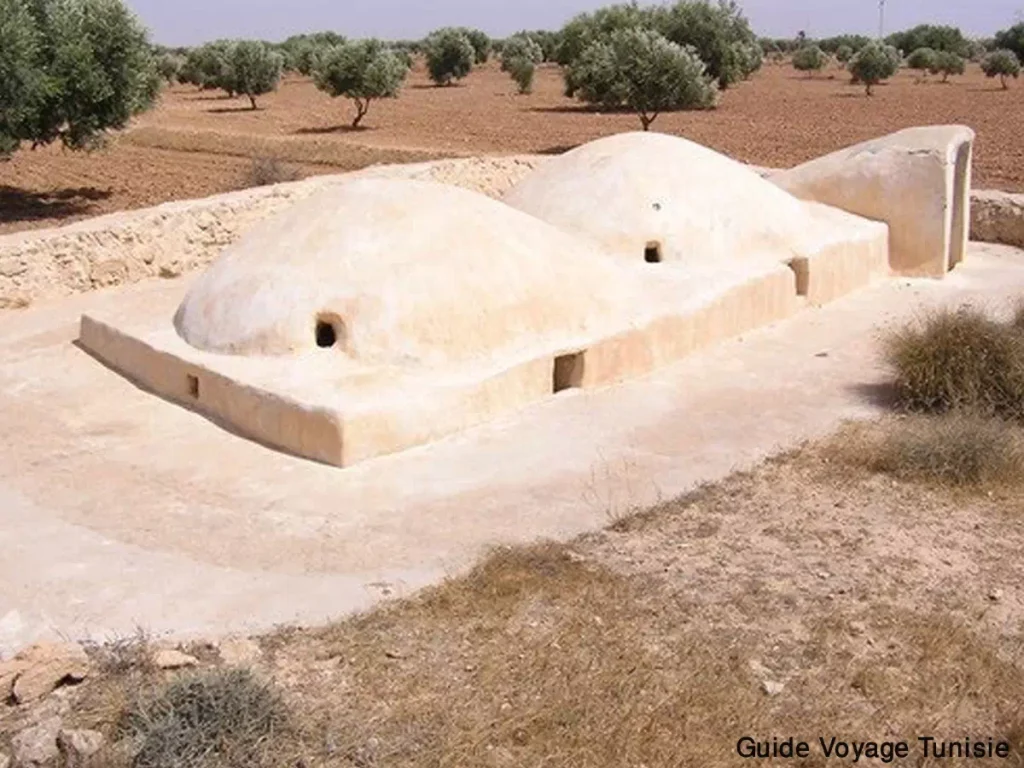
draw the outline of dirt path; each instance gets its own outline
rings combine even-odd
[[[9,406],[0,411],[0,432],[17,438],[0,445],[0,650],[59,631],[74,636],[132,631],[136,625],[186,634],[291,621],[317,621],[414,588],[473,561],[488,545],[571,536],[601,527],[624,512],[684,493],[696,484],[756,463],[779,447],[824,434],[845,418],[875,413],[870,386],[879,380],[874,343],[879,324],[907,317],[930,303],[978,298],[999,304],[1024,292],[1024,252],[974,244],[969,261],[942,282],[894,280],[695,356],[650,378],[603,391],[567,394],[448,440],[341,471],[288,457],[230,435],[199,416],[137,390],[73,346],[78,316],[87,308],[116,305],[124,313],[172,310],[186,284],[160,282],[78,297],[53,305],[0,315],[0,387]]]

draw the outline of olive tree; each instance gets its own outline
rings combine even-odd
[[[834,54],[836,59],[840,64],[841,66],[845,67],[853,57],[855,53],[854,49],[849,44],[842,44],[837,47]]]
[[[308,76],[312,73],[315,59],[319,52],[326,48],[342,44],[345,40],[344,36],[332,31],[293,35],[287,39],[279,46],[285,55],[285,67],[289,70]]]
[[[376,99],[397,97],[409,70],[402,55],[375,39],[353,41],[325,49],[318,58],[313,73],[314,82],[317,88],[334,97],[342,96],[353,100],[357,110],[351,126],[357,128],[369,109],[371,102]]]
[[[256,97],[276,90],[280,80],[283,66],[283,56],[263,43],[256,41],[239,41],[232,46],[229,53],[231,82],[230,91],[248,97],[253,110],[257,109]]]
[[[1014,53],[1019,61],[1024,61],[1024,22],[1020,22],[1005,30],[997,32],[993,41],[994,50],[1008,50]]]
[[[120,0],[0,0],[0,156],[9,157],[25,140],[35,146],[59,141],[69,149],[88,149],[101,143],[107,130],[124,128],[132,116],[153,106],[161,84],[145,28]]]
[[[851,61],[849,68],[854,82],[864,84],[868,96],[872,95],[873,86],[893,76],[899,69],[901,58],[899,53],[894,47],[873,42],[865,46],[861,50]]]
[[[183,57],[173,53],[166,52],[159,55],[156,61],[156,65],[160,78],[170,84],[178,82],[180,73],[184,63]]]
[[[810,76],[824,68],[827,62],[827,56],[818,45],[809,45],[798,49],[793,55],[792,61],[793,67],[799,71],[805,72]]]
[[[521,94],[527,94],[531,92],[534,78],[536,65],[543,60],[543,51],[540,45],[526,34],[517,34],[504,41],[502,45],[501,56],[501,67],[502,71],[508,72],[516,83]]]
[[[887,38],[886,42],[898,50],[913,51],[922,48],[929,48],[935,51],[944,51],[956,53],[962,55],[966,53],[967,41],[960,29],[952,26],[922,24],[913,28],[892,34]]]
[[[191,49],[188,53],[179,76],[181,82],[190,83],[204,90],[221,89],[226,91],[229,96],[234,96],[234,81],[231,69],[231,53],[232,45],[227,41],[216,41]]]
[[[436,84],[445,86],[468,75],[472,68],[476,55],[471,40],[462,32],[453,28],[443,28],[431,33],[425,41],[425,50],[429,75]]]
[[[1008,49],[1002,49],[991,52],[982,59],[981,67],[986,76],[990,78],[999,77],[1003,89],[1008,89],[1007,77],[1019,78],[1021,70],[1020,61],[1015,53]]]
[[[761,66],[763,59],[760,43],[735,0],[720,0],[716,4],[706,0],[678,0],[670,5],[643,7],[633,3],[608,6],[575,16],[561,30],[557,61],[564,66],[571,66],[592,43],[606,39],[609,34],[620,30],[641,28],[657,32],[670,41],[684,47],[692,47],[705,64],[708,73],[722,89],[749,76]]]
[[[929,71],[933,74],[937,75],[942,74],[942,82],[947,82],[949,77],[955,75],[963,75],[966,70],[966,63],[964,59],[956,53],[949,51],[935,52],[935,56]]]
[[[613,32],[605,39],[592,43],[569,69],[566,77],[571,79],[575,93],[581,100],[607,109],[627,108],[637,113],[645,132],[661,112],[709,108],[715,105],[717,94],[713,81],[695,50],[675,44],[653,30],[634,28]]]
[[[925,47],[914,49],[906,59],[907,68],[921,72],[923,74],[930,71],[936,66],[937,60],[937,54],[935,50]]]
[[[474,50],[474,64],[482,64],[486,63],[493,46],[491,38],[481,30],[463,27],[458,27],[454,30],[464,35],[468,39]]]
[[[670,41],[684,47],[692,47],[705,65],[708,73],[723,91],[731,85],[749,77],[762,65],[762,59],[751,55],[751,49],[759,46],[756,36],[736,0],[719,0],[715,3],[704,0],[678,0],[673,5],[661,7],[656,6],[650,10],[654,29],[660,32]]]

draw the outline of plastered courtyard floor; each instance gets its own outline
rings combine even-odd
[[[877,392],[884,375],[877,358],[879,329],[940,304],[969,302],[999,310],[1024,294],[1024,251],[973,243],[967,260],[943,281],[894,279],[692,356],[643,380],[599,391],[566,393],[452,438],[342,470],[283,454],[236,436],[205,418],[140,390],[74,345],[81,313],[101,309],[130,316],[174,312],[191,278],[151,282],[0,314],[0,435],[0,654],[46,636],[105,639],[142,630],[181,637],[263,629],[281,623],[315,623],[339,617],[462,571],[493,545],[566,538],[606,526],[617,517],[757,463],[772,453],[831,432],[845,419],[872,416],[884,409]]]

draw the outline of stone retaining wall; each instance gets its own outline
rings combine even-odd
[[[204,199],[168,203],[149,209],[112,214],[53,229],[27,231],[0,236],[0,309],[8,309],[156,276],[175,277],[208,264],[225,247],[235,242],[251,224],[275,213],[325,187],[340,183],[354,175],[429,179],[462,186],[497,197],[545,159],[539,156],[445,160],[410,165],[376,166],[349,174],[316,177],[297,182],[230,193]],[[972,239],[1024,247],[1024,196],[994,191],[975,191],[972,200]]]

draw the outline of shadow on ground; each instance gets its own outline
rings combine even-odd
[[[329,126],[305,127],[299,128],[294,131],[294,135],[325,135],[335,133],[357,133],[370,130],[369,126],[353,126],[349,123]]]
[[[110,198],[113,192],[106,190],[91,187],[69,188],[45,192],[35,192],[8,186],[0,186],[0,224],[28,221],[57,217],[73,216],[89,212],[92,207],[92,203]]]

